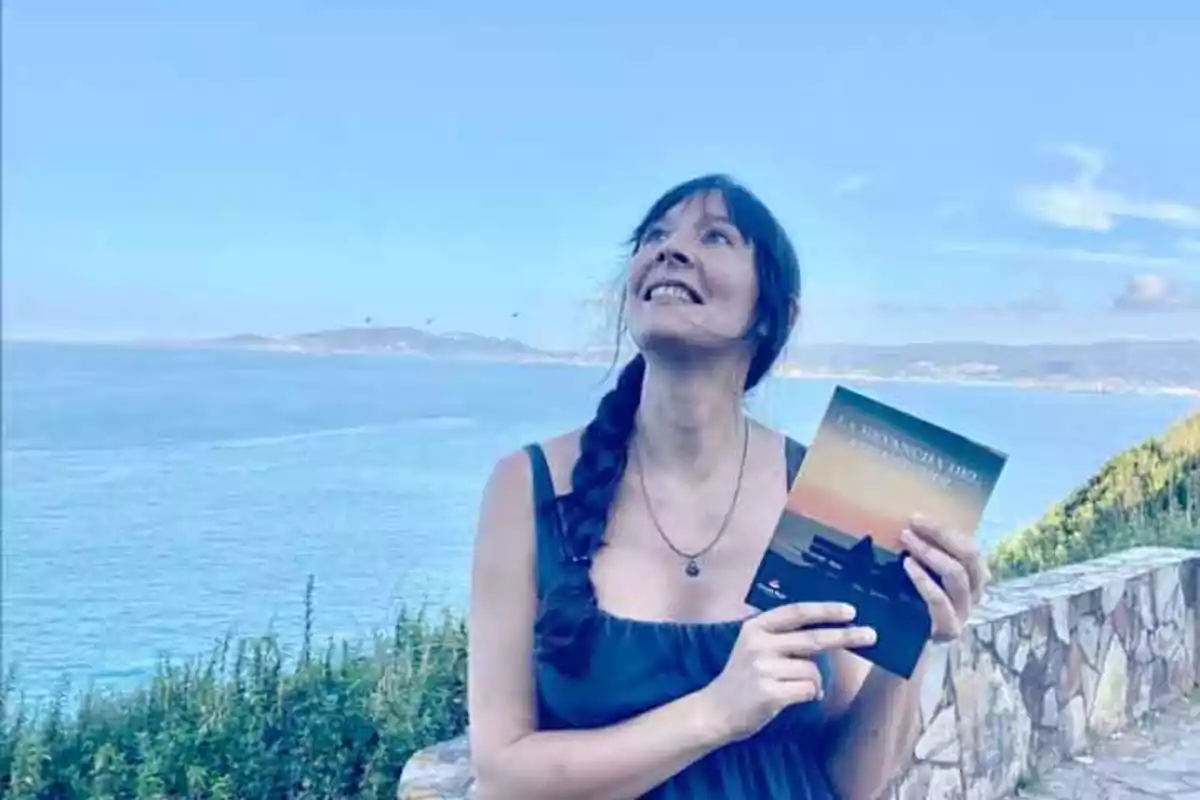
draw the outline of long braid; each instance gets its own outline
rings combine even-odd
[[[615,387],[601,399],[594,418],[583,431],[579,457],[572,473],[572,491],[561,500],[563,563],[558,582],[547,590],[535,628],[535,653],[563,673],[577,676],[586,671],[591,659],[592,641],[600,615],[590,573],[593,557],[604,542],[611,509],[624,473],[646,371],[646,361],[640,353],[623,369]],[[747,338],[754,348],[744,388],[749,392],[766,376],[788,340],[798,308],[800,276],[796,254],[788,236],[764,204],[750,192],[725,175],[705,175],[680,184],[658,198],[628,240],[635,253],[652,225],[685,199],[714,191],[721,193],[733,221],[745,239],[755,244],[755,269],[760,292]]]
[[[562,498],[564,560],[559,582],[548,591],[535,627],[538,655],[565,674],[578,675],[587,669],[598,612],[595,589],[590,574],[593,557],[603,544],[611,510],[626,467],[629,445],[641,396],[646,364],[640,353],[624,367],[615,386],[599,402],[595,416],[582,433],[579,456],[572,472],[572,491]]]

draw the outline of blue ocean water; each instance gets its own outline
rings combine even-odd
[[[3,350],[3,664],[18,666],[18,686],[38,695],[66,676],[77,689],[89,681],[121,683],[152,673],[160,652],[181,659],[206,652],[223,634],[256,635],[272,629],[294,644],[302,631],[305,577],[315,575],[317,634],[358,639],[389,627],[401,606],[465,607],[475,515],[480,491],[494,460],[516,447],[586,422],[606,385],[604,368],[439,362],[384,356],[333,356],[89,346],[9,345]],[[986,544],[1040,514],[1118,451],[1160,431],[1200,403],[1187,397],[1073,393],[911,383],[847,382],[848,386],[963,432],[1011,455],[979,533]],[[810,437],[835,385],[831,380],[774,379],[749,400],[754,414],[804,441]]]

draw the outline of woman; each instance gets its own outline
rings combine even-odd
[[[766,375],[789,337],[798,312],[799,274],[794,248],[772,215],[751,193],[723,176],[706,176],[675,187],[655,203],[633,234],[622,307],[638,351],[585,427],[511,454],[497,464],[484,492],[472,575],[469,676],[470,742],[480,798],[871,798],[880,793],[908,760],[916,743],[921,666],[910,682],[891,675],[848,651],[874,641],[874,632],[852,622],[852,611],[833,604],[797,604],[759,613],[744,604],[745,591],[771,537],[804,447],[746,417],[742,396]],[[988,576],[970,541],[913,520],[905,566],[929,606],[936,640],[956,637]]]

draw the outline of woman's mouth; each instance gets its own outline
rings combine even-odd
[[[643,293],[642,300],[662,304],[703,304],[699,293],[686,284],[679,281],[667,280],[650,283]]]

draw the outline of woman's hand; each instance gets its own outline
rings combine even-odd
[[[949,641],[960,637],[972,608],[980,601],[984,589],[991,577],[980,551],[972,538],[956,532],[947,530],[916,514],[908,529],[901,534],[901,542],[911,555],[904,559],[904,567],[929,608],[932,621],[931,639],[936,642]],[[941,584],[932,577],[931,572],[939,575]]]
[[[770,609],[745,621],[723,672],[701,691],[712,718],[726,740],[739,740],[754,734],[787,706],[820,699],[824,693],[820,672],[813,658],[821,652],[869,646],[878,638],[872,628],[850,625],[855,609],[842,603],[794,603]]]

